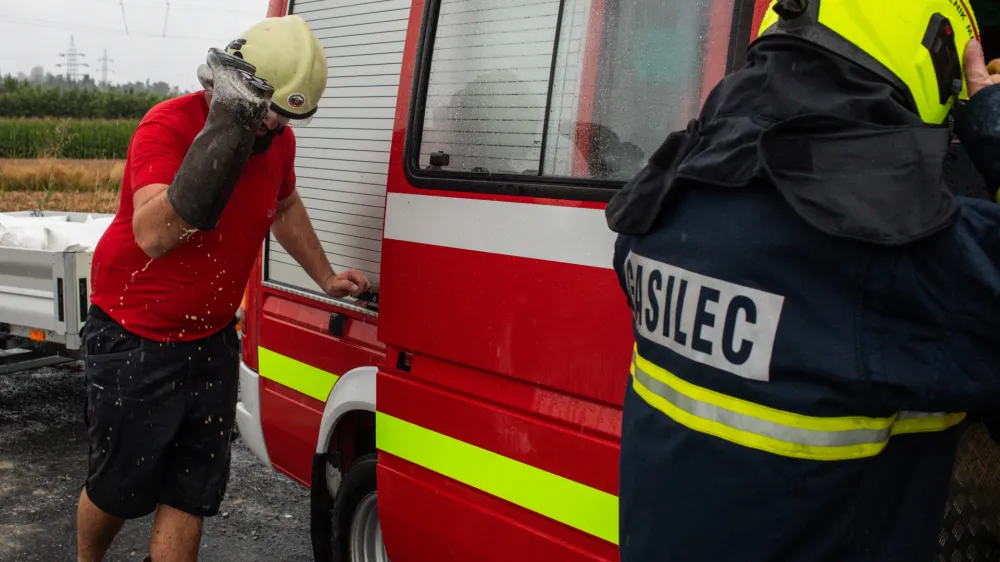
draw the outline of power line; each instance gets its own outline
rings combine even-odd
[[[166,37],[166,33],[170,9],[170,0],[165,0],[166,5],[166,9],[164,17],[164,21],[162,37]]]
[[[125,11],[124,2],[123,0],[120,0],[119,4],[121,8],[121,10],[123,21],[125,31],[127,37],[129,34],[126,15]]]
[[[20,18],[6,15],[0,15],[0,23],[6,23],[25,26],[70,30],[69,31],[98,33],[121,36],[126,36],[121,29],[103,27],[80,24],[33,19]],[[219,41],[218,37],[171,36],[147,34],[129,34],[128,37],[137,38],[151,38],[171,40],[198,41]]]
[[[263,19],[265,11],[258,8],[251,9],[246,7],[240,8],[236,4],[228,5],[222,5],[202,4],[194,2],[172,1],[171,6],[175,7],[196,9],[200,11],[215,11],[239,13],[259,13]],[[163,9],[164,5],[153,0],[145,2],[138,2],[134,0],[124,0],[124,4],[129,8],[144,9]],[[97,3],[106,4],[117,0],[95,0]]]

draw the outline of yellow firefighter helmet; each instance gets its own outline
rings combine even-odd
[[[326,55],[321,44],[306,22],[299,15],[288,15],[280,18],[268,18],[252,26],[237,39],[231,42],[225,52],[241,58],[256,67],[256,75],[273,86],[272,108],[277,113],[293,120],[309,119],[317,111],[319,102],[326,88],[328,72]]]
[[[969,40],[979,38],[977,23],[967,0],[773,0],[759,30],[758,40],[777,35],[793,36],[803,39],[864,66],[895,86],[912,102],[912,107],[927,124],[943,124],[958,94],[961,99],[969,99],[963,72],[963,55]]]

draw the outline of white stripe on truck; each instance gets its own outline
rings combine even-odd
[[[434,196],[390,193],[387,198],[384,238],[431,245],[608,269],[612,268],[613,249],[616,236],[607,226],[603,209],[596,209]]]

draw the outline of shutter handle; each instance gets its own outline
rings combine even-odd
[[[328,330],[330,334],[336,337],[343,337],[345,334],[348,321],[348,317],[337,313],[330,314]]]

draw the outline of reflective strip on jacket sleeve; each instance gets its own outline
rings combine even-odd
[[[640,356],[636,349],[631,368],[634,390],[645,401],[677,422],[693,430],[727,440],[737,444],[788,457],[816,460],[845,460],[874,456],[885,448],[890,437],[897,434],[941,431],[956,425],[965,418],[965,413],[936,413],[900,412],[890,417],[878,418],[856,416],[844,417],[814,417],[775,409],[719,393],[687,382]]]

